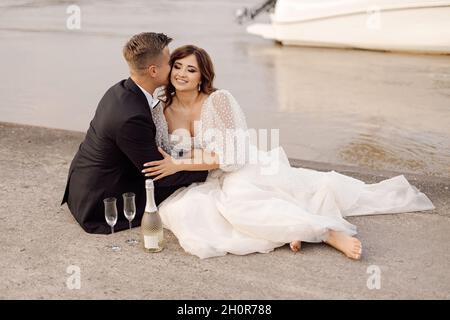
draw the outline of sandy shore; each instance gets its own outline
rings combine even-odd
[[[60,206],[69,165],[85,133],[0,123],[0,243],[2,247],[0,289],[1,299],[182,299],[320,299],[324,298],[351,299],[398,299],[402,298],[425,299],[450,299],[450,179],[405,175],[411,182],[428,195],[437,208],[431,212],[349,218],[350,222],[356,224],[364,247],[364,255],[360,262],[351,261],[333,249],[323,244],[305,244],[301,252],[294,254],[285,246],[267,254],[253,254],[246,256],[227,255],[223,257],[201,260],[184,252],[173,235],[166,230],[167,248],[158,254],[147,254],[139,247],[129,247],[124,242],[130,234],[127,230],[111,236],[85,234],[72,217],[66,206]],[[370,172],[361,169],[292,160],[293,164],[320,170],[335,170],[370,183],[398,174],[391,172]],[[69,276],[66,269],[72,265],[80,267],[81,289],[69,289],[66,283]],[[374,265],[381,271],[380,289],[368,289],[367,282],[369,278],[368,267]],[[113,242],[120,243],[123,251],[115,253],[106,250],[104,246]],[[131,232],[137,237],[140,229],[136,228]]]

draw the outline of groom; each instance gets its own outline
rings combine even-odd
[[[142,33],[133,36],[122,49],[130,70],[130,78],[121,81],[110,88],[99,102],[96,112],[85,137],[71,164],[64,196],[61,204],[67,203],[72,214],[84,230],[89,233],[110,233],[111,229],[105,222],[103,199],[116,196],[119,218],[114,230],[122,230],[128,228],[128,221],[124,219],[122,194],[126,192],[135,192],[137,214],[133,222],[133,226],[138,226],[144,211],[146,199],[145,192],[145,176],[141,172],[144,163],[163,159],[157,148],[155,137],[156,128],[151,115],[151,109],[159,103],[152,95],[156,88],[167,84],[170,71],[169,61],[170,55],[168,45],[172,39],[161,33]],[[155,181],[155,198],[157,206],[177,189],[195,182],[206,181],[207,171],[187,172],[183,171]]]

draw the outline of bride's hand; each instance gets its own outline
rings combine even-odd
[[[158,180],[162,178],[173,174],[177,172],[182,170],[181,166],[178,160],[174,159],[171,155],[167,154],[162,148],[158,147],[159,152],[163,155],[164,159],[157,161],[153,161],[145,163],[143,167],[148,167],[141,171],[147,176],[151,176],[154,181]]]

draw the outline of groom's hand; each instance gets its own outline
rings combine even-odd
[[[162,154],[163,158],[162,160],[148,162],[144,164],[144,168],[141,172],[145,174],[146,177],[151,177],[155,181],[165,177],[173,174],[179,171],[182,171],[181,163],[168,154],[160,147],[158,147],[158,151]]]

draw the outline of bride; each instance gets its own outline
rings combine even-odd
[[[432,202],[400,175],[375,184],[366,184],[362,181],[332,171],[326,172],[291,167],[281,146],[268,151],[259,150],[251,141],[243,112],[230,92],[213,88],[214,72],[210,57],[203,49],[189,45],[178,48],[172,53],[170,61],[171,70],[169,83],[160,96],[163,102],[151,111],[157,129],[156,138],[163,160],[145,163],[144,175],[157,180],[180,171],[209,170],[208,179],[203,183],[195,183],[178,190],[160,204],[159,209],[164,227],[172,231],[185,251],[202,258],[221,256],[228,253],[243,255],[255,252],[266,253],[289,242],[292,251],[300,250],[301,242],[325,242],[352,259],[361,259],[362,245],[355,236],[357,227],[344,220],[348,216],[408,212],[434,209]]]

